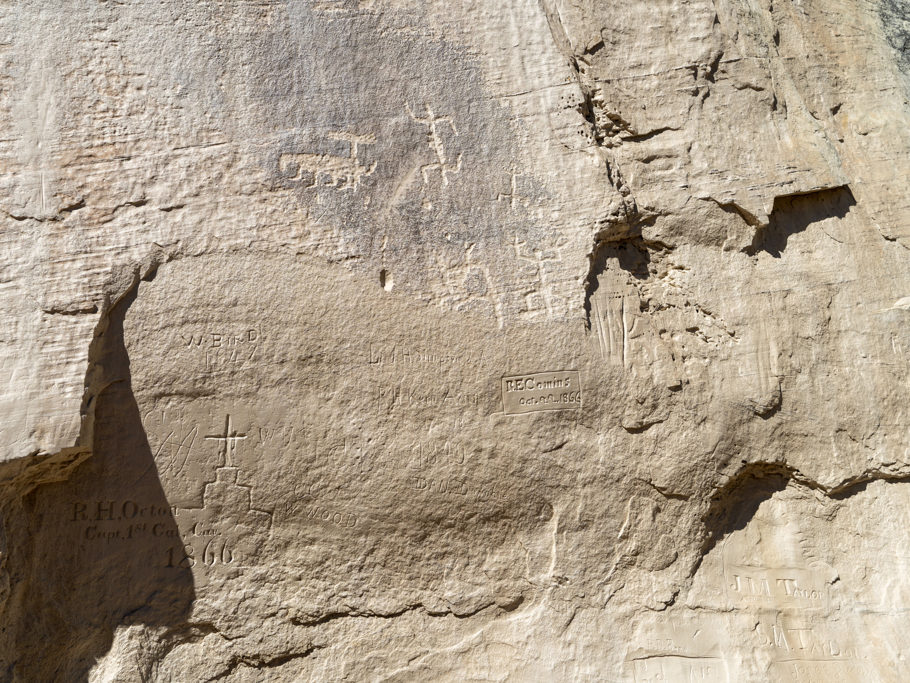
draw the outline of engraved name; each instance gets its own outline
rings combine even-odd
[[[191,333],[187,335],[181,333],[180,338],[183,345],[189,348],[198,348],[202,349],[211,348],[219,348],[249,344],[257,342],[260,336],[258,330],[254,329],[248,329],[241,333],[223,332],[209,332],[201,334],[197,334]]]
[[[502,377],[502,397],[505,414],[520,414],[537,411],[579,409],[582,401],[580,375],[578,371],[554,371]]]
[[[302,516],[306,519],[324,522],[347,528],[355,527],[358,523],[358,519],[356,515],[335,509],[329,509],[318,504],[304,504],[303,502],[294,500],[285,504],[285,512],[288,517],[298,517],[302,511]],[[314,488],[317,485],[313,484],[310,488]]]
[[[199,564],[208,567],[221,564],[233,564],[239,557],[232,547],[230,539],[223,538],[216,530],[197,521],[187,525],[179,525],[177,521],[183,511],[179,507],[137,503],[131,500],[99,500],[90,502],[74,502],[65,521],[81,525],[80,537],[86,541],[109,544],[146,543],[161,539],[170,544],[163,551],[162,562],[166,568],[189,568]]]
[[[680,655],[654,655],[648,658],[633,660],[633,675],[636,683],[651,683],[677,681],[693,682],[697,681],[716,682],[728,680],[726,668],[723,662],[717,658]]]
[[[390,365],[394,364],[405,365],[442,365],[460,362],[460,357],[448,353],[395,347],[387,348],[370,343],[366,350],[367,361],[369,365]]]
[[[83,525],[80,535],[86,541],[109,543],[144,542],[154,539],[168,539],[186,545],[182,547],[167,547],[164,559],[166,567],[192,567],[196,562],[192,544],[194,538],[204,538],[206,542],[200,561],[209,566],[218,563],[228,563],[234,560],[226,541],[212,539],[216,532],[197,523],[181,531],[174,522],[180,511],[177,506],[164,506],[153,504],[141,504],[131,500],[100,500],[90,502],[74,502],[67,521]]]
[[[206,369],[211,369],[217,366],[230,365],[242,365],[252,361],[256,355],[262,339],[261,331],[252,327],[238,332],[230,331],[209,331],[197,334],[192,332],[179,335],[179,346],[200,357],[204,362]]]
[[[767,645],[799,658],[815,659],[819,661],[833,661],[843,659],[850,660],[858,657],[857,647],[844,647],[832,638],[816,633],[816,630],[808,626],[784,626],[773,624],[769,630],[766,626],[763,632],[759,626],[758,632],[764,634]]]
[[[410,487],[415,490],[438,494],[449,493],[460,495],[466,495],[468,492],[465,482],[455,479],[435,479],[416,476],[410,478]]]
[[[398,407],[477,405],[481,403],[482,397],[478,395],[455,392],[446,387],[436,391],[415,387],[399,385],[395,386],[375,386],[375,397],[377,401],[384,402],[389,408]]]
[[[824,603],[828,598],[828,592],[824,584],[809,570],[798,568],[775,568],[753,567],[738,565],[725,566],[727,583],[727,593],[732,597],[751,602],[762,601],[785,604],[795,602],[799,604]]]

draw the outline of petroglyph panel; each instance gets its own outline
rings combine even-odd
[[[327,133],[328,140],[345,142],[349,149],[346,155],[306,153],[284,153],[280,155],[278,163],[279,171],[282,175],[292,181],[298,181],[306,187],[327,186],[342,190],[356,190],[363,178],[371,175],[375,171],[376,161],[366,165],[362,163],[359,157],[361,145],[374,145],[376,138],[372,135],[360,135],[339,131]]]

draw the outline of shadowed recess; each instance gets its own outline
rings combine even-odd
[[[707,535],[702,553],[703,558],[722,539],[733,532],[744,529],[755,514],[761,503],[776,493],[785,489],[790,482],[794,471],[783,464],[767,463],[751,463],[744,466],[742,470],[712,496],[709,508],[703,519]]]
[[[768,225],[757,230],[751,245],[742,250],[750,256],[763,251],[779,259],[791,236],[803,232],[811,225],[820,221],[833,218],[843,219],[856,202],[847,185],[800,195],[794,195],[775,198]]]
[[[619,268],[638,280],[646,280],[650,275],[649,269],[650,257],[648,249],[640,239],[629,239],[618,242],[604,243],[596,246],[590,257],[589,273],[585,283],[585,295],[584,308],[587,325],[590,329],[591,309],[591,298],[600,286],[600,278],[607,269],[611,261]]]
[[[41,486],[24,497],[17,518],[22,522],[9,530],[9,545],[18,557],[12,600],[20,604],[14,614],[29,615],[3,631],[13,642],[2,651],[15,653],[15,659],[4,663],[3,681],[87,681],[90,669],[110,650],[117,627],[137,624],[174,630],[184,625],[195,595],[191,572],[171,560],[172,547],[180,541],[179,531],[160,481],[131,386],[129,363],[123,337],[124,316],[137,291],[135,287],[102,320],[92,345],[89,377],[98,380],[93,438],[93,454],[66,482]]]

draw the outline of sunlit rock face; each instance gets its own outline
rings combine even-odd
[[[0,679],[12,681],[635,681],[904,681],[910,679],[910,486],[908,355],[910,351],[910,12],[894,0],[632,0],[517,0],[450,3],[398,0],[48,3],[28,0],[0,9],[0,316],[0,493]]]

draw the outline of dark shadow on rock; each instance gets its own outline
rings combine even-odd
[[[585,285],[586,294],[584,308],[589,328],[591,315],[591,299],[595,292],[599,289],[601,276],[612,263],[638,280],[646,280],[650,275],[649,267],[650,261],[650,254],[648,249],[640,239],[634,238],[616,242],[602,243],[596,246],[590,257],[591,262]]]
[[[110,650],[116,627],[140,624],[153,628],[178,629],[185,623],[195,596],[191,571],[179,567],[181,543],[177,525],[161,484],[130,382],[129,361],[123,339],[124,314],[137,293],[135,287],[108,312],[108,324],[100,324],[92,350],[88,384],[97,382],[92,456],[65,482],[40,486],[12,504],[6,526],[12,590],[6,613],[11,620],[3,630],[5,670],[0,669],[0,678],[13,681],[85,681],[92,666]]]
[[[763,251],[775,258],[780,258],[790,236],[805,231],[811,224],[830,218],[842,218],[857,204],[848,186],[843,186],[800,195],[780,197],[775,198],[772,212],[767,226],[757,229],[751,246],[744,248],[745,253],[751,256]]]
[[[760,505],[774,494],[785,489],[793,478],[793,470],[786,465],[774,463],[749,463],[712,497],[708,511],[703,518],[706,534],[706,538],[702,551],[702,556],[706,556],[714,546],[731,533],[744,529],[754,516]]]

